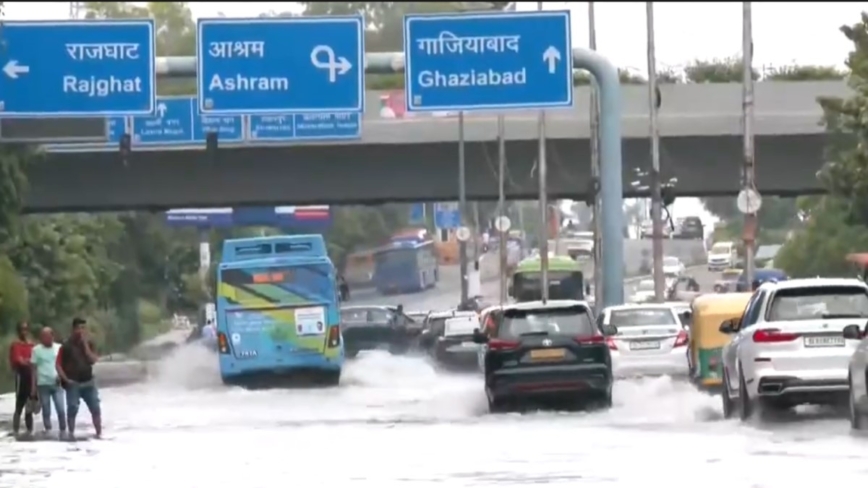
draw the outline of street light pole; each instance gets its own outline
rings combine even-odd
[[[467,211],[466,190],[466,172],[465,149],[465,128],[464,111],[458,113],[459,149],[459,205],[460,227],[466,227],[466,215]],[[461,282],[461,303],[465,303],[469,297],[468,267],[467,244],[466,240],[460,239],[458,244],[459,246],[459,254]]]
[[[540,238],[541,290],[541,297],[544,304],[548,299],[548,269],[549,265],[548,236],[548,224],[549,216],[547,198],[547,172],[546,149],[546,117],[545,110],[540,110],[538,116],[538,136],[539,194],[540,220],[539,232]],[[537,11],[543,11],[543,2],[537,2]]]
[[[754,122],[754,85],[752,67],[753,46],[752,33],[752,13],[751,2],[743,2],[743,44],[742,48],[743,56],[743,141],[744,159],[743,174],[744,190],[748,200],[754,195],[756,186],[755,179]],[[743,234],[745,257],[745,275],[748,286],[752,286],[755,274],[754,251],[755,236],[757,228],[757,215],[755,211],[749,213],[745,213]],[[746,207],[754,207],[749,200]]]
[[[658,123],[657,82],[653,2],[648,1],[646,5],[648,81],[649,125],[652,167],[651,176],[651,185],[652,201],[651,214],[653,230],[652,249],[654,290],[655,302],[664,302],[665,284],[663,269],[663,229],[660,172],[659,137]]]
[[[601,241],[602,227],[601,213],[599,210],[601,201],[599,191],[600,167],[599,138],[599,124],[600,110],[597,91],[597,83],[594,78],[591,83],[590,100],[590,137],[591,159],[591,172],[593,183],[592,208],[593,238],[593,274],[594,292],[597,296],[603,288],[603,281],[604,277],[600,267],[602,255],[602,245]],[[589,49],[596,51],[596,39],[594,2],[588,2],[589,31]],[[595,300],[595,309],[600,310],[597,305],[601,302]]]

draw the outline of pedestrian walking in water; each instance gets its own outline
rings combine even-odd
[[[32,354],[32,363],[34,371],[33,378],[33,390],[37,392],[40,400],[44,428],[47,434],[52,431],[51,405],[54,404],[54,409],[57,413],[60,438],[64,439],[66,435],[67,423],[64,394],[60,384],[60,378],[57,371],[57,358],[61,345],[55,342],[53,331],[50,327],[43,327],[40,333],[38,344],[34,346]]]
[[[90,411],[97,439],[102,436],[102,430],[100,400],[93,372],[93,366],[98,360],[95,347],[86,332],[86,320],[79,318],[74,318],[72,324],[72,332],[69,338],[60,348],[57,358],[57,371],[66,390],[67,418],[69,437],[73,439],[76,425],[76,419],[81,400],[84,401]]]
[[[10,344],[9,355],[9,364],[15,378],[15,408],[12,421],[13,434],[18,435],[20,428],[20,421],[23,413],[25,420],[25,425],[28,436],[33,433],[33,413],[26,409],[28,402],[35,394],[32,388],[33,383],[32,376],[31,357],[33,345],[30,339],[29,326],[27,322],[21,322],[17,328],[17,339]]]

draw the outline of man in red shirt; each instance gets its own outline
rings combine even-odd
[[[25,417],[25,425],[28,435],[33,433],[33,413],[25,411],[28,400],[33,396],[32,387],[32,377],[31,356],[34,344],[30,341],[29,325],[25,322],[21,322],[17,329],[17,339],[10,345],[9,354],[9,363],[15,377],[15,384],[16,400],[13,418],[13,434],[18,435],[22,413]]]

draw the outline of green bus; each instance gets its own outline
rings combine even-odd
[[[562,299],[585,300],[584,276],[580,264],[568,256],[550,256],[548,271],[548,299]],[[533,256],[520,261],[512,276],[512,282],[508,293],[518,302],[541,300],[541,260],[539,256]]]

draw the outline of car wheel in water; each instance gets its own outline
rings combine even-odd
[[[723,382],[723,390],[721,396],[722,398],[723,416],[726,420],[732,417],[735,411],[735,403],[731,397],[729,391],[729,379],[725,371],[724,373]]]
[[[866,430],[866,423],[864,415],[859,412],[858,406],[851,378],[848,378],[849,390],[849,418],[852,430]]]
[[[598,408],[607,410],[613,407],[613,403],[612,390],[611,388],[604,394],[603,394],[598,404]]]
[[[746,385],[746,383],[740,368],[739,377],[739,409],[740,419],[744,421],[749,420],[753,414],[756,405],[754,401],[750,399]]]

